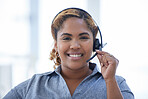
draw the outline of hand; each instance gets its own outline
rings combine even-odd
[[[96,52],[98,53],[97,56],[100,62],[101,66],[101,72],[105,81],[111,80],[115,79],[116,68],[117,68],[119,62],[118,59],[117,59],[112,55],[106,52],[97,50]]]

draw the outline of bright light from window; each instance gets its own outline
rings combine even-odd
[[[147,92],[148,86],[147,88],[148,78],[148,71],[147,73],[148,67],[148,62],[147,64],[148,55],[147,51],[148,49],[147,45],[148,39],[147,40],[148,34],[148,28],[147,30],[148,22],[148,1],[144,0],[102,0],[101,9],[101,23],[102,27],[101,27],[104,39],[109,44],[104,48],[109,52],[110,52],[118,58],[120,62],[116,73],[126,78],[127,82],[134,93],[135,94],[135,98],[140,99],[147,99],[148,97]]]

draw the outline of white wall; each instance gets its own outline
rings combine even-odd
[[[147,87],[148,81],[148,61],[147,63],[148,55],[148,47],[147,45],[148,41],[147,36],[148,38],[148,1],[146,0],[102,0],[101,5],[101,28],[104,39],[108,44],[107,45],[104,49],[114,55],[118,58],[120,62],[117,70],[117,74],[122,76],[126,79],[128,84],[134,93],[136,99],[148,99],[148,85]]]

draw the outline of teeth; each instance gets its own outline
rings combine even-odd
[[[68,55],[71,57],[81,57],[83,55],[81,54],[77,55]]]

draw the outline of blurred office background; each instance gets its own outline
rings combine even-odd
[[[0,99],[12,88],[27,79],[32,77],[33,74],[38,73],[48,72],[53,70],[53,62],[49,60],[49,56],[50,52],[53,47],[53,41],[50,30],[50,27],[52,20],[57,13],[63,9],[70,7],[78,7],[83,9],[89,12],[93,17],[98,25],[99,25],[102,32],[103,38],[104,43],[107,42],[107,44],[103,50],[108,52],[112,54],[120,60],[120,62],[117,70],[117,74],[123,76],[126,80],[131,89],[135,95],[135,99],[148,99],[148,62],[148,49],[147,45],[148,41],[148,0],[0,0]],[[92,61],[98,62],[96,58]]]

